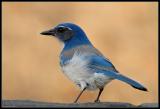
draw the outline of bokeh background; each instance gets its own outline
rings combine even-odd
[[[106,101],[115,102],[129,102],[135,104],[139,104],[145,102],[158,102],[158,2],[89,2],[20,2],[3,2],[2,5],[2,99],[23,99],[50,102],[69,103],[74,101],[80,91],[62,72],[59,65],[59,55],[62,48],[60,43],[55,38],[42,36],[40,32],[51,28],[62,22],[71,22],[80,25],[85,31],[89,38],[95,46],[97,48],[107,57],[112,61],[115,66],[120,72],[129,77],[138,81],[148,88],[148,92],[139,91],[122,82],[115,80],[107,85],[100,99],[104,102]],[[98,89],[97,91],[85,91],[78,102],[93,102],[98,93]]]

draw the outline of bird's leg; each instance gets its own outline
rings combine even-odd
[[[86,87],[80,92],[80,93],[74,102],[75,103],[76,103],[84,91],[85,91]]]
[[[103,90],[103,88],[100,88],[99,91],[99,93],[95,101],[96,102],[100,102],[99,98]]]

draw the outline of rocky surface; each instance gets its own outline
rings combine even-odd
[[[69,104],[65,103],[54,103],[40,102],[28,100],[2,100],[2,107],[102,107],[115,108],[117,107],[121,108],[138,107],[136,108],[141,107],[158,107],[158,103],[144,103],[140,105],[137,106],[129,103],[117,102],[109,102],[93,103],[67,103]]]

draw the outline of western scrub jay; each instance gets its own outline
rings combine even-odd
[[[62,23],[51,29],[43,32],[40,34],[44,35],[48,35],[53,36],[60,40],[60,41],[64,43],[64,47],[60,55],[60,65],[65,75],[71,80],[79,87],[80,87],[81,91],[77,98],[76,97],[75,102],[77,102],[82,93],[87,89],[88,90],[92,90],[99,89],[99,93],[95,101],[96,102],[100,102],[99,99],[105,85],[115,79],[122,81],[129,84],[130,85],[135,88],[143,91],[147,91],[147,89],[139,83],[119,73],[119,72],[114,66],[109,59],[108,59],[99,51],[94,47],[87,37],[87,36],[83,30],[77,25],[72,23]]]

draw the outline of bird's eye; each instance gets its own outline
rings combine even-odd
[[[62,33],[65,32],[66,29],[62,27],[59,27],[57,30],[58,33]]]

